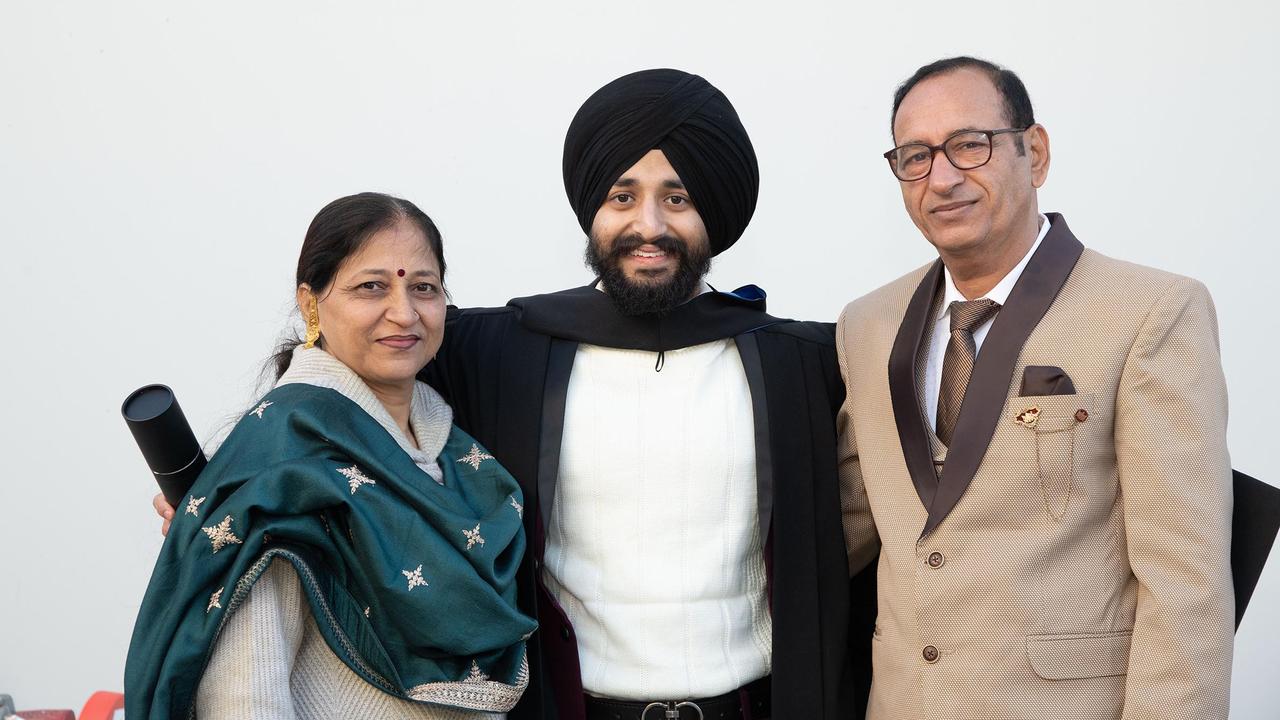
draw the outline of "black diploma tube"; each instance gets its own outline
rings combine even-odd
[[[169,505],[177,507],[208,462],[171,389],[166,385],[154,384],[140,388],[129,395],[122,405],[121,412],[160,488]]]

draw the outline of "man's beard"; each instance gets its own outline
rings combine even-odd
[[[593,235],[589,240],[585,254],[586,264],[599,276],[608,295],[622,315],[633,316],[651,314],[664,315],[693,297],[703,278],[710,270],[711,256],[705,245],[694,248],[670,235],[648,240],[638,235],[627,235],[616,238],[607,254],[602,254],[599,239]],[[679,262],[668,278],[660,280],[629,279],[624,273],[620,263],[635,250],[645,244],[655,246]]]

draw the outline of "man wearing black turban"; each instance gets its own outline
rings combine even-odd
[[[563,172],[566,193],[584,231],[590,234],[592,222],[614,181],[652,149],[660,150],[688,189],[706,227],[714,254],[719,254],[737,242],[753,215],[758,195],[759,173],[755,154],[749,138],[728,98],[703,78],[676,70],[662,69],[632,73],[603,86],[586,101],[570,124],[564,147]]]
[[[588,239],[587,262],[598,278],[586,287],[513,300],[504,308],[451,310],[444,346],[422,375],[449,399],[459,425],[487,447],[523,485],[530,546],[522,571],[521,602],[541,623],[530,643],[531,684],[511,717],[658,719],[680,702],[679,718],[861,718],[870,682],[868,642],[875,610],[867,575],[849,582],[836,469],[836,413],[843,399],[831,325],[778,319],[765,313],[765,292],[750,284],[733,292],[717,292],[704,282],[711,258],[737,242],[752,217],[758,193],[758,167],[750,139],[726,96],[701,77],[674,70],[649,70],[622,76],[591,95],[572,121],[564,144],[564,189]]]

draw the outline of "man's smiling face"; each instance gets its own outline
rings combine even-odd
[[[1043,132],[1035,125],[1033,131],[1025,134],[1002,134],[994,137],[990,161],[972,170],[957,170],[940,151],[935,155],[930,175],[918,181],[900,182],[904,203],[914,223],[944,257],[998,252],[1016,239],[1012,234],[1038,213],[1035,191],[1044,181],[1044,173],[1033,172],[1033,157]],[[894,121],[894,138],[897,145],[916,142],[937,146],[958,130],[994,130],[1009,126],[1001,96],[987,74],[976,69],[963,68],[927,78],[912,88],[902,101]]]
[[[665,313],[694,295],[710,264],[710,249],[707,231],[683,183],[663,153],[656,149],[650,151],[616,180],[594,218],[587,253],[587,262],[602,279],[606,290],[625,314]]]

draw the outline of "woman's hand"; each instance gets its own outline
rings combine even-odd
[[[163,520],[161,531],[166,537],[174,515],[174,508],[168,504],[163,495],[159,493],[153,497],[153,506],[157,513]]]

